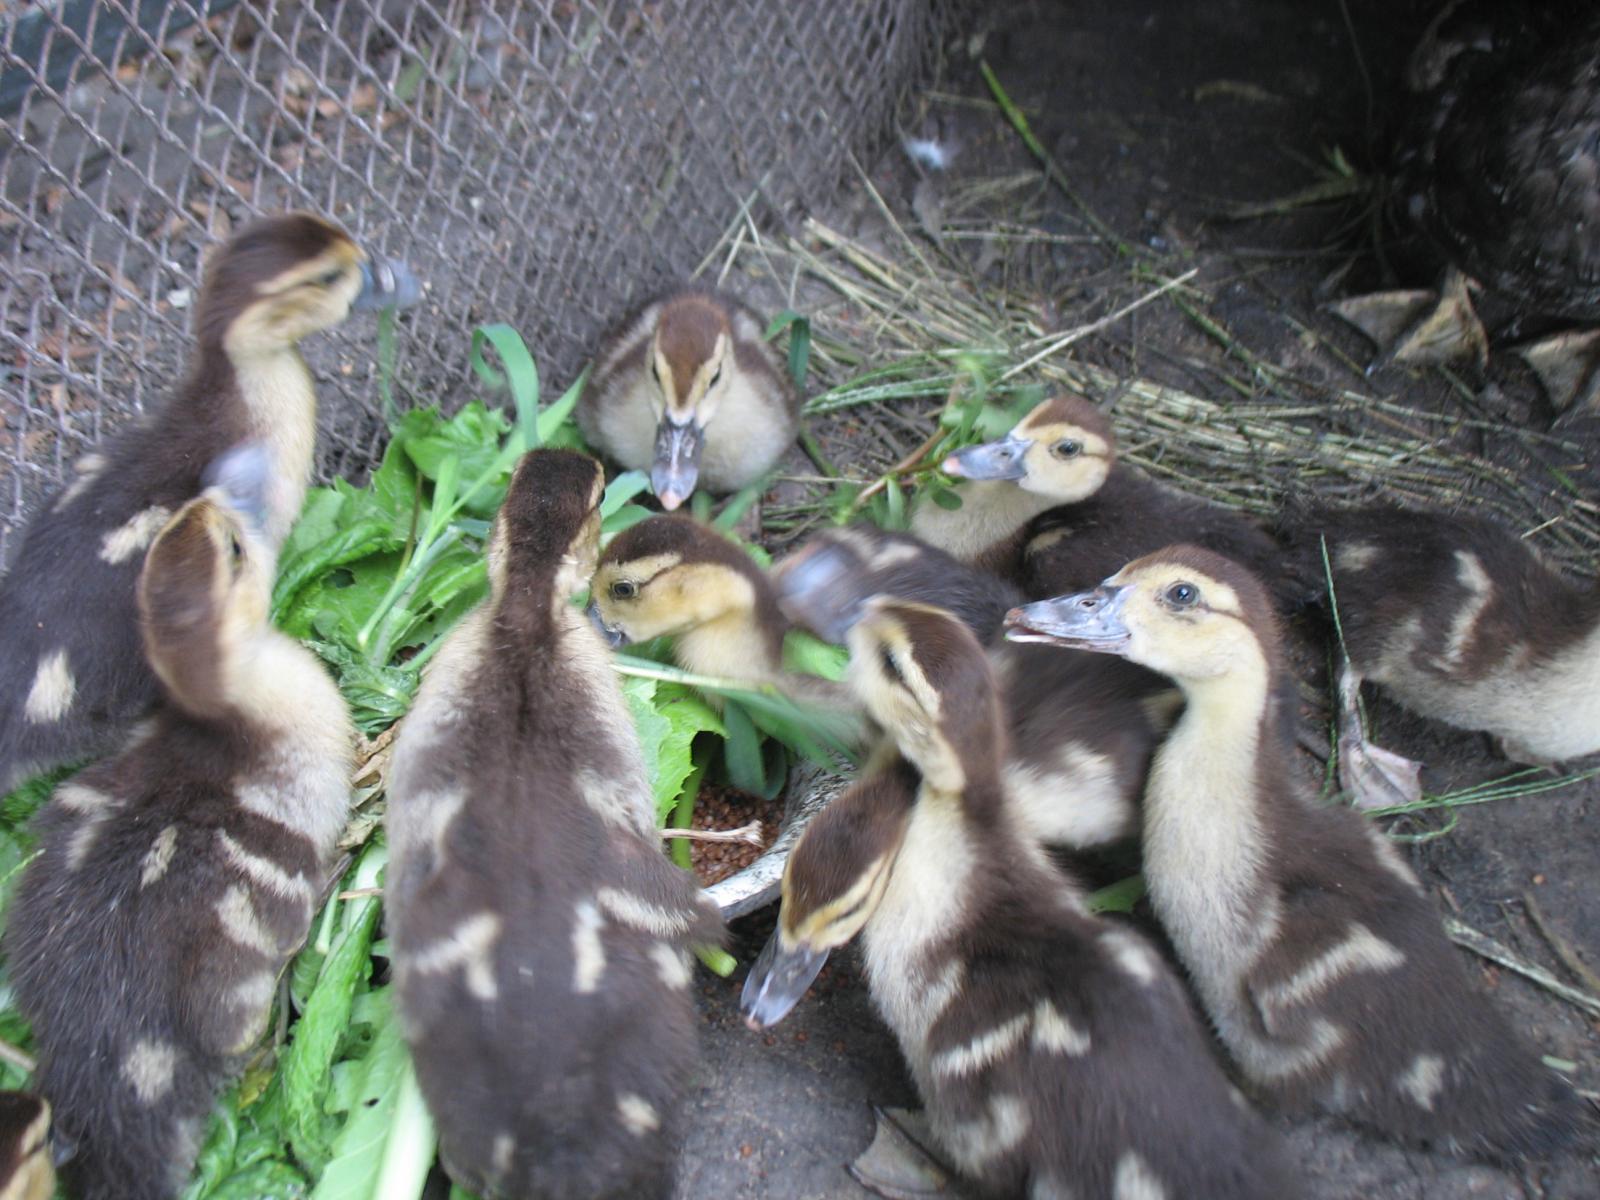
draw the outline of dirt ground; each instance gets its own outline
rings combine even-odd
[[[1227,0],[1191,5],[1151,0],[1040,2],[987,5],[968,48],[976,48],[1020,105],[1086,206],[1119,234],[1194,267],[1233,334],[1260,357],[1332,386],[1356,383],[1422,409],[1504,420],[1508,427],[1555,428],[1588,449],[1596,433],[1593,417],[1555,416],[1516,359],[1497,352],[1486,373],[1462,372],[1460,389],[1439,374],[1389,369],[1362,376],[1372,348],[1319,307],[1387,277],[1355,208],[1302,208],[1273,220],[1221,220],[1229,207],[1287,196],[1316,181],[1334,146],[1360,168],[1381,166],[1404,60],[1434,5],[1419,2]],[[872,1139],[872,1106],[915,1103],[891,1036],[872,1013],[854,954],[842,954],[788,1021],[763,1036],[744,1029],[736,1011],[743,970],[727,981],[703,981],[705,1055],[676,1193],[680,1196],[814,1198],[864,1195],[843,1169]],[[1456,829],[1408,850],[1442,909],[1566,982],[1576,984],[1530,916],[1530,895],[1551,931],[1592,967],[1600,967],[1600,780],[1552,793],[1463,809]],[[1556,1162],[1505,1170],[1404,1150],[1329,1121],[1281,1125],[1315,1199],[1464,1200],[1468,1197],[1600,1198],[1595,1124],[1575,1151]],[[1224,389],[1223,350],[1171,306],[1154,306],[1081,346],[1083,357],[1211,397]],[[955,154],[952,176],[1004,178],[1034,165],[990,104],[972,58],[960,53],[914,134],[936,138]],[[1591,1094],[1600,1089],[1600,1021],[1513,973],[1472,957],[1473,976],[1545,1056],[1571,1065],[1570,1078]],[[1373,707],[1383,743],[1426,761],[1433,793],[1507,773],[1482,738],[1436,727],[1379,700]],[[1067,236],[1047,254],[995,259],[987,269],[1011,287],[1033,287],[1044,305],[1119,285],[1102,248]],[[872,180],[907,225],[925,224],[939,202],[898,153],[873,169]],[[1427,286],[1438,267],[1416,243],[1390,228],[1384,249],[1393,281]],[[1532,487],[1551,488],[1539,450],[1479,432],[1474,450],[1517,467]],[[734,951],[748,964],[773,927],[770,910],[736,924]],[[1043,195],[1042,223],[1067,235],[1083,228],[1078,211],[1056,190]],[[871,222],[870,205],[859,195],[841,204],[838,221]],[[1595,495],[1594,462],[1562,462],[1590,497]],[[1443,823],[1429,820],[1405,830],[1423,834]]]

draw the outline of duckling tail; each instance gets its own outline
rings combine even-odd
[[[89,1037],[54,1046],[41,1061],[35,1084],[53,1106],[55,1152],[70,1194],[81,1200],[168,1200],[177,1195],[190,1175],[223,1064],[199,1062],[186,1048],[156,1037],[125,1038],[113,1048],[110,1038]]]

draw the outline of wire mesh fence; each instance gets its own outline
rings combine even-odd
[[[640,296],[689,271],[740,211],[779,221],[833,193],[849,159],[891,132],[896,103],[930,62],[959,0],[335,0],[59,0],[35,5],[0,0],[0,563],[19,524],[68,467],[106,432],[162,394],[180,371],[202,250],[252,213],[304,206],[341,220],[368,248],[405,257],[429,285],[424,302],[405,316],[396,379],[402,402],[448,400],[465,375],[467,331],[480,320],[509,320],[524,331],[550,378],[565,381],[586,358],[601,327]],[[355,472],[367,465],[383,431],[370,376],[369,326],[307,347],[322,385],[322,471]]]

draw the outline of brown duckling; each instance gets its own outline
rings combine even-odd
[[[490,596],[454,630],[432,662],[396,740],[389,789],[390,864],[386,892],[400,1014],[424,1096],[439,1126],[442,1161],[456,1182],[484,1197],[638,1197],[662,1194],[672,1182],[673,1122],[696,1054],[689,947],[721,940],[721,919],[687,875],[663,856],[638,738],[604,644],[572,599],[586,585],[598,553],[603,474],[596,460],[570,451],[532,451],[521,459],[493,527],[489,549]]]
[[[1261,583],[1238,565],[1202,548],[1179,546],[1135,560],[1094,591],[1023,606],[1008,617],[1009,637],[1121,655],[1174,677],[1186,696],[1185,712],[1155,755],[1144,800],[1144,872],[1156,910],[1220,1037],[1255,1090],[1291,1110],[1313,1105],[1342,1113],[1389,1136],[1496,1159],[1536,1152],[1571,1129],[1572,1096],[1470,982],[1418,880],[1379,831],[1350,808],[1316,806],[1293,763],[1294,744],[1269,716],[1275,677],[1285,672],[1274,609]]]
[[[788,861],[778,929],[746,980],[742,1004],[752,1027],[773,1025],[797,1002],[832,951],[861,933],[868,981],[875,1004],[898,1038],[943,1154],[987,1196],[1074,1197],[1085,1200],[1183,1196],[1192,1200],[1274,1200],[1296,1194],[1275,1136],[1236,1096],[1219,1068],[1179,982],[1151,945],[1130,929],[1087,913],[1081,893],[1054,868],[1016,823],[1001,775],[1006,736],[997,687],[981,646],[958,620],[938,609],[880,597],[850,630],[850,682],[899,751],[885,756],[813,823]]]
[[[202,470],[237,442],[259,440],[270,458],[270,480],[259,538],[274,552],[299,513],[312,470],[317,403],[311,377],[296,347],[301,338],[343,322],[352,309],[411,302],[417,283],[399,263],[371,260],[339,227],[318,217],[299,213],[266,218],[250,225],[211,255],[195,309],[196,347],[185,379],[164,406],[125,428],[85,464],[78,478],[25,528],[8,574],[0,582],[0,740],[0,794],[30,774],[105,751],[153,703],[158,686],[140,651],[133,592],[146,548],[177,509],[200,491]]]
[[[17,1091],[0,1091],[0,1200],[49,1200],[54,1195],[56,1182],[49,1145],[50,1106],[43,1098],[32,1093]]]
[[[41,851],[25,870],[10,915],[5,941],[19,1008],[31,1021],[40,1056],[35,1084],[51,1104],[67,1183],[79,1200],[164,1200],[179,1193],[190,1171],[218,1087],[264,1030],[283,965],[304,940],[348,812],[354,736],[342,696],[322,665],[307,649],[271,628],[267,615],[276,554],[263,524],[270,511],[270,450],[250,445],[227,456],[213,473],[214,485],[179,510],[156,535],[138,582],[138,619],[149,665],[160,684],[158,704],[118,753],[61,784],[38,820]]]
[[[1092,586],[1132,558],[1178,539],[1204,545],[1248,564],[1270,579],[1279,551],[1268,534],[1239,513],[1167,488],[1116,460],[1116,438],[1108,415],[1084,397],[1064,393],[1046,400],[1030,412],[1004,440],[962,449],[945,460],[944,472],[971,481],[960,486],[963,507],[948,511],[928,502],[918,507],[911,530],[931,543],[1014,582],[1028,598],[1043,598]]]
[[[1600,697],[1593,683],[1600,677],[1600,591],[1564,577],[1524,540],[1480,516],[1411,510],[1381,503],[1357,509],[1317,509],[1294,521],[1287,533],[1302,562],[1301,573],[1325,600],[1327,589],[1321,542],[1326,540],[1334,594],[1349,665],[1340,682],[1347,742],[1342,743],[1346,787],[1363,777],[1361,758],[1376,754],[1381,765],[1396,757],[1361,743],[1356,693],[1363,678],[1378,684],[1408,709],[1459,728],[1492,733],[1508,757],[1524,763],[1551,764],[1600,751]],[[1395,793],[1405,799],[1404,767]],[[1393,802],[1380,793],[1375,802]]]
[[[700,483],[715,492],[735,491],[757,480],[773,466],[794,440],[799,426],[799,400],[783,366],[763,335],[762,322],[752,310],[725,292],[687,286],[649,302],[610,332],[597,357],[594,374],[577,410],[578,423],[590,444],[626,468],[649,470],[653,491],[669,512],[684,502]]]
[[[781,648],[787,624],[779,603],[809,614],[811,627],[830,641],[842,642],[869,595],[884,593],[895,583],[916,599],[928,598],[912,589],[919,577],[939,581],[933,595],[965,600],[975,621],[995,628],[1015,593],[1005,585],[905,536],[866,528],[827,531],[768,577],[745,552],[708,527],[682,517],[657,517],[619,533],[604,552],[593,583],[594,606],[603,625],[634,641],[671,633],[675,661],[688,671],[774,684],[796,700],[860,711],[849,688],[783,671]],[[1136,832],[1136,802],[1150,754],[1176,706],[1172,686],[1153,673],[1091,655],[1064,657],[1055,652],[996,641],[993,666],[1002,681],[1014,752],[1007,757],[1006,780],[1020,796],[1023,818],[1037,840],[1056,845],[1088,847]]]

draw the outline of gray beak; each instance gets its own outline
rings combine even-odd
[[[362,287],[350,305],[353,310],[379,310],[390,307],[403,308],[415,303],[421,292],[420,281],[401,260],[388,258],[373,258],[361,264]]]
[[[852,567],[859,563],[855,555],[835,545],[823,544],[804,549],[775,567],[772,578],[777,591],[780,610],[792,621],[810,629],[823,640],[842,645],[849,629],[860,616],[864,598],[853,594],[849,583]]]
[[[586,609],[586,615],[594,627],[612,648],[628,643],[628,638],[622,630],[612,628],[605,623],[597,603],[591,600]]]
[[[1001,440],[965,448],[947,457],[941,468],[944,473],[956,477],[977,480],[1015,480],[1023,478],[1027,474],[1024,462],[1025,453],[1033,443],[1032,439],[1022,438],[1012,434]]]
[[[216,489],[222,492],[229,507],[241,514],[258,530],[264,526],[267,514],[267,502],[271,473],[271,459],[263,443],[251,441],[238,444],[208,465],[202,476],[202,485],[208,489]]]
[[[1124,653],[1132,636],[1123,619],[1128,593],[1126,588],[1103,585],[1095,590],[1033,603],[1012,609],[1005,617],[1005,638],[1015,642],[1044,642],[1072,648],[1115,654]]]
[[[747,976],[740,1001],[747,1025],[754,1030],[769,1027],[783,1019],[803,996],[826,962],[829,952],[802,948],[786,951],[780,947],[780,934],[775,931]]]
[[[695,489],[704,435],[702,430],[692,417],[679,424],[670,413],[663,415],[658,427],[651,477],[652,489],[666,511],[672,511],[684,502]]]

